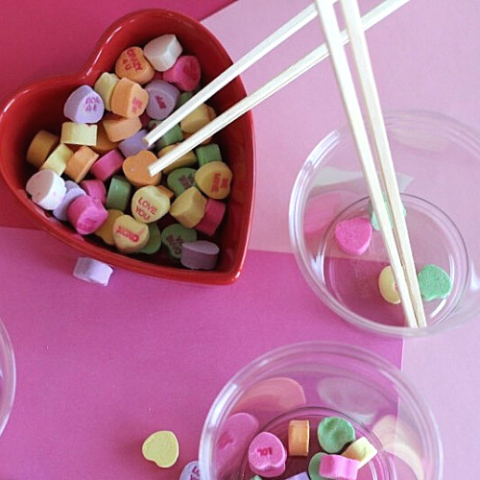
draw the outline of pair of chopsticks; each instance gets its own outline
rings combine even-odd
[[[327,45],[323,44],[235,105],[162,157],[148,167],[149,173],[153,176],[169,166],[207,139],[259,104],[328,57],[329,53]],[[317,10],[313,3],[259,44],[205,87],[144,137],[145,144],[151,146],[166,133],[200,105],[204,103],[223,87],[284,41],[317,17]],[[386,0],[366,14],[362,19],[362,25],[365,30],[380,22],[410,0]],[[346,31],[341,33],[342,43],[347,43],[349,39]]]
[[[361,18],[356,0],[340,0],[348,28],[340,33],[333,5],[336,0],[315,0],[315,4],[305,9],[258,45],[199,92],[143,138],[149,147],[200,105],[269,52],[310,22],[319,14],[327,42],[311,52],[283,72],[249,95],[148,167],[150,175],[154,175],[166,168],[210,137],[290,83],[326,58],[331,54],[343,98],[362,163],[363,172],[369,186],[370,195],[378,219],[397,284],[407,322],[410,327],[426,326],[425,316],[402,207],[384,124],[366,44],[364,32],[406,4],[410,0],[385,0]],[[374,134],[375,146],[380,163],[387,201],[391,208],[393,225],[392,229],[382,193],[354,85],[343,46],[351,40],[367,106],[369,126]]]
[[[366,111],[366,116],[373,140],[381,177],[386,194],[384,198],[374,159],[351,72],[349,66],[332,0],[315,0],[320,20],[343,101],[362,166],[363,173],[367,183],[371,200],[378,219],[408,326],[413,328],[426,326],[425,314],[408,233],[386,130],[364,31],[362,27],[360,13],[357,0],[339,0],[353,52],[353,60],[358,77]],[[392,215],[392,226],[386,204]]]

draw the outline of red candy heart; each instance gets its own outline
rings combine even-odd
[[[35,171],[25,158],[28,146],[34,135],[41,130],[59,132],[64,121],[63,108],[67,97],[81,85],[93,86],[101,73],[114,71],[115,63],[122,51],[131,46],[142,46],[152,39],[167,33],[175,34],[186,52],[197,57],[202,68],[202,77],[204,86],[231,65],[231,60],[219,41],[201,24],[190,18],[177,13],[158,9],[151,9],[128,15],[115,22],[103,35],[85,67],[78,73],[32,84],[7,98],[0,111],[0,172],[17,201],[27,210],[35,221],[54,236],[85,254],[111,265],[152,276],[188,282],[219,285],[231,283],[237,279],[244,263],[252,216],[254,180],[254,149],[252,115],[248,113],[218,134],[217,140],[234,175],[231,195],[227,202],[227,210],[220,234],[212,239],[221,249],[218,265],[214,271],[189,271],[172,265],[169,260],[160,255],[149,257],[149,261],[123,255],[109,249],[94,238],[80,238],[69,225],[62,224],[38,210],[25,192],[25,186],[28,179]],[[235,79],[212,98],[208,103],[220,114],[247,95],[240,79]]]

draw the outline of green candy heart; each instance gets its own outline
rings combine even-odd
[[[313,455],[309,463],[308,470],[308,474],[310,478],[310,480],[329,480],[324,477],[320,475],[319,471],[322,457],[326,455],[325,453],[318,453],[314,455]]]
[[[452,287],[452,283],[448,274],[441,268],[432,264],[428,264],[418,274],[418,278],[420,290],[422,297],[425,301],[430,301],[436,299],[442,299],[447,297],[451,293]]]
[[[355,431],[352,425],[345,419],[338,417],[329,417],[322,420],[319,425],[317,433],[319,442],[322,449],[328,453],[338,453],[348,444],[355,440]]]
[[[140,250],[139,253],[149,254],[154,254],[160,249],[161,245],[161,233],[159,228],[156,223],[150,223],[148,225],[150,236],[147,245]]]

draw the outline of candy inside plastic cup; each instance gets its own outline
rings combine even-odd
[[[322,342],[313,342],[286,346],[268,353],[255,360],[234,376],[220,393],[211,408],[205,423],[201,439],[199,459],[202,479],[213,480],[248,480],[254,476],[249,467],[246,453],[251,439],[261,431],[268,431],[278,436],[287,448],[288,424],[290,420],[308,419],[310,423],[310,445],[308,457],[288,457],[284,474],[275,478],[285,479],[307,470],[309,459],[321,450],[316,433],[319,422],[324,418],[334,416],[346,419],[354,426],[357,438],[366,437],[378,450],[377,455],[366,465],[359,470],[358,480],[440,480],[442,476],[442,447],[435,422],[429,410],[412,387],[408,384],[397,369],[385,360],[362,349],[341,344]],[[254,430],[245,427],[245,434],[239,439],[230,427],[233,417],[247,414],[253,416],[259,424]]]
[[[13,405],[15,393],[16,381],[16,377],[15,362],[13,350],[8,333],[3,323],[0,320],[0,435],[2,434],[8,421]]]
[[[371,244],[365,253],[358,256],[348,255],[341,251],[334,237],[335,226],[341,221],[357,217],[370,218],[368,192],[352,136],[348,128],[333,131],[319,143],[309,156],[298,175],[292,192],[289,217],[291,242],[300,269],[310,287],[326,305],[343,318],[351,323],[377,333],[404,337],[425,335],[444,330],[480,315],[480,244],[478,240],[478,221],[480,209],[473,200],[476,196],[480,179],[480,136],[469,128],[448,117],[436,113],[420,111],[404,111],[386,115],[386,126],[403,203],[406,210],[406,220],[417,271],[430,264],[438,266],[447,272],[452,282],[452,292],[446,297],[424,302],[427,319],[427,328],[410,328],[406,326],[402,306],[389,304],[381,297],[378,287],[378,277],[382,269],[390,263],[379,231],[374,231]]]

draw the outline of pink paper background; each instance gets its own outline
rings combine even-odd
[[[234,373],[255,357],[281,345],[315,339],[349,342],[378,353],[399,366],[401,359],[401,342],[376,338],[350,327],[327,310],[306,285],[290,254],[250,252],[242,278],[231,287],[213,288],[186,286],[116,270],[107,288],[79,281],[71,275],[78,253],[40,231],[0,228],[0,265],[4,274],[0,276],[0,315],[9,331],[17,355],[18,389],[13,414],[0,442],[0,479],[78,479],[101,478],[105,480],[177,478],[183,466],[197,457],[199,439],[204,419],[216,395]],[[162,429],[171,429],[178,435],[182,454],[175,468],[163,472],[143,459],[140,446],[149,434]]]
[[[5,229],[0,230],[0,314],[12,336],[17,354],[19,389],[12,418],[0,442],[0,480],[31,478],[127,478],[140,473],[141,478],[177,478],[178,468],[164,473],[140,459],[139,446],[146,435],[156,428],[172,428],[178,433],[182,447],[181,465],[194,458],[203,418],[218,390],[239,367],[274,346],[311,337],[341,339],[376,349],[392,345],[380,338],[371,338],[346,326],[319,303],[303,281],[290,255],[249,252],[245,271],[237,285],[224,289],[203,290],[159,281],[117,271],[108,289],[81,283],[70,276],[76,254],[42,233]],[[480,103],[477,95],[480,73],[478,58],[480,13],[477,1],[413,0],[393,17],[372,29],[368,36],[383,104],[386,109],[412,107],[435,109],[476,127]],[[250,248],[288,253],[288,202],[293,181],[307,154],[326,133],[346,122],[330,67],[327,61],[254,110],[258,150],[256,207]],[[0,4],[2,59],[0,97],[29,82],[77,70],[82,66],[103,30],[119,16],[140,8],[166,7],[190,14],[200,19],[229,4],[229,0],[190,1],[184,0],[74,2],[70,0],[5,0]],[[478,321],[441,337],[406,343],[405,372],[421,390],[437,417],[446,449],[445,478],[480,478],[480,465],[476,461],[479,436],[475,410],[480,388],[477,371],[479,327]],[[307,4],[308,0],[240,0],[206,21],[236,59]],[[319,31],[313,24],[244,75],[249,92],[320,43]],[[33,227],[0,182],[0,225]],[[397,341],[390,349],[398,363],[400,346]],[[369,0],[360,2],[363,11],[377,3]]]

